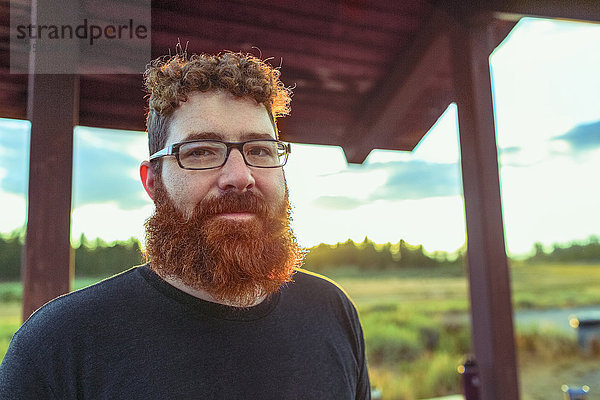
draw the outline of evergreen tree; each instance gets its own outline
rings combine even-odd
[[[16,281],[20,279],[21,257],[23,246],[23,232],[21,228],[6,235],[0,236],[0,280],[9,281]]]

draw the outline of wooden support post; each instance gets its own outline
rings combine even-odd
[[[61,72],[65,63],[71,68],[76,68],[75,50],[71,44],[37,46],[34,39],[33,48],[29,55],[29,74],[27,114],[31,123],[27,229],[22,261],[23,299],[23,320],[27,319],[36,309],[57,296],[69,292],[73,270],[71,259],[70,233],[73,145],[73,128],[78,123],[79,107],[79,76],[74,74],[55,74],[50,72]],[[58,7],[51,1],[31,0],[31,23],[35,25],[53,21],[71,22],[76,14],[78,3],[65,3]]]
[[[70,252],[70,228],[72,173],[73,130],[78,114],[79,80],[77,75],[53,75],[32,73],[29,77],[28,108],[28,118],[31,123],[28,204],[27,231],[22,266],[22,277],[24,286],[23,303],[23,321],[43,304],[56,297],[69,291],[72,272]]]
[[[453,60],[455,91],[458,108],[462,170],[467,228],[467,250],[472,321],[472,332],[475,355],[479,367],[481,382],[481,400],[515,400],[519,398],[518,378],[513,323],[508,263],[505,248],[492,97],[489,58],[495,39],[487,17],[468,25],[458,24],[453,28],[451,49]]]

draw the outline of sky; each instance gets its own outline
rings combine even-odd
[[[600,25],[524,18],[491,56],[491,64],[506,244],[510,255],[526,254],[537,241],[547,246],[600,235],[600,32]],[[465,243],[464,203],[462,194],[456,106],[452,103],[413,152],[373,150],[363,165],[347,165],[341,148],[293,144],[291,156],[285,168],[293,211],[293,228],[301,245],[308,247],[324,242],[332,244],[350,239],[359,242],[368,237],[377,243],[398,242],[401,238],[412,244],[422,244],[427,251],[455,251]],[[74,134],[74,168],[71,233],[75,239],[83,233],[90,239],[99,237],[106,241],[125,240],[133,236],[143,241],[143,224],[154,209],[139,181],[139,163],[148,157],[146,137],[143,132],[126,132],[76,126]],[[0,119],[0,232],[9,232],[22,226],[26,220],[26,208],[29,126],[27,121]]]

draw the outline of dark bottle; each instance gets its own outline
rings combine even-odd
[[[463,365],[459,366],[458,370],[462,377],[463,392],[466,400],[480,400],[480,382],[477,365],[475,361],[472,357],[468,357],[465,361]]]

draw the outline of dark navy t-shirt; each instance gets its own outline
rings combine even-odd
[[[33,314],[14,336],[0,368],[0,399],[324,399],[370,399],[362,331],[355,308],[341,289],[326,278],[301,270],[294,273],[293,281],[258,305],[250,308],[237,308],[204,301],[178,290],[160,278],[147,265],[132,269],[92,286],[55,299]]]

